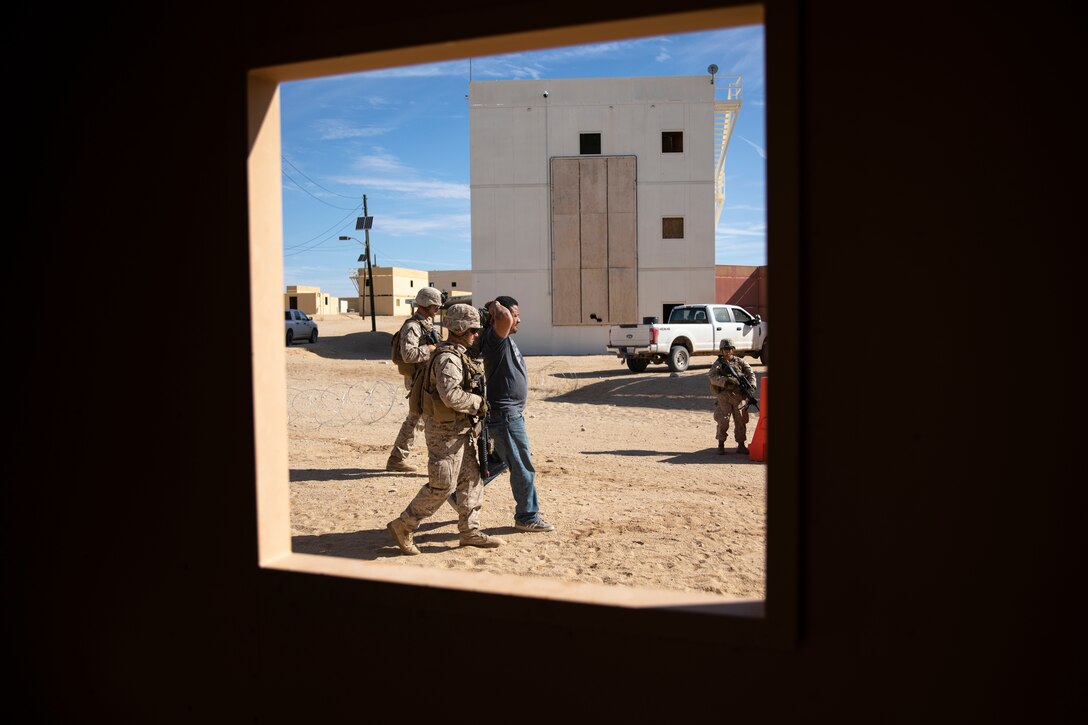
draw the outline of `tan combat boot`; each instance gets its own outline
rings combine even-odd
[[[387,528],[403,554],[408,555],[417,555],[421,553],[414,543],[413,538],[413,531],[409,529],[405,523],[398,518],[388,523]]]
[[[394,472],[415,472],[416,468],[403,460],[398,460],[391,458],[387,460],[386,469],[384,470]]]
[[[487,535],[477,530],[459,534],[460,546],[472,546],[484,548],[495,548],[501,546],[502,542],[498,539]]]

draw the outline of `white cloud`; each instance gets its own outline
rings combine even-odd
[[[429,178],[404,163],[396,156],[379,147],[371,154],[359,157],[351,165],[363,173],[358,176],[339,176],[330,178],[331,182],[352,186],[361,186],[374,192],[381,191],[402,195],[418,196],[425,199],[447,199],[466,200],[470,198],[470,185],[466,182],[452,182]]]
[[[471,221],[469,214],[451,214],[428,217],[403,217],[383,215],[381,222],[381,230],[395,236],[402,236],[427,235],[437,233],[452,233],[460,229],[466,230],[470,229]]]
[[[319,119],[312,124],[321,140],[340,140],[354,138],[379,136],[390,132],[392,129],[385,127],[357,126],[338,119]]]
[[[766,229],[765,225],[759,224],[749,228],[729,227],[719,228],[716,232],[716,239],[725,239],[739,237],[766,237]]]
[[[468,71],[468,59],[444,62],[406,66],[370,71],[360,74],[370,78],[403,78],[463,76],[467,77]]]
[[[386,152],[380,148],[376,148],[374,153],[357,158],[352,164],[353,168],[377,173],[388,174],[411,175],[412,170],[406,166],[394,155]]]
[[[748,139],[741,135],[740,138],[751,146],[761,158],[765,159],[767,158],[765,149]]]
[[[425,179],[420,180],[376,177],[332,177],[332,181],[342,184],[409,195],[419,195],[433,199],[470,199],[470,188],[468,183],[456,183]]]

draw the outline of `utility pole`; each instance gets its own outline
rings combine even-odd
[[[357,217],[356,228],[365,230],[365,257],[361,254],[357,261],[362,262],[365,258],[366,266],[365,283],[369,290],[369,296],[372,324],[372,332],[376,332],[376,315],[374,293],[373,270],[371,262],[369,232],[374,218],[367,215],[367,202],[366,195],[363,195],[363,202],[364,216]],[[342,241],[353,240],[359,243],[359,240],[353,237],[342,235],[338,238]],[[360,295],[364,297],[364,308],[366,303],[366,295]]]
[[[374,286],[371,262],[370,245],[369,234],[371,223],[367,208],[367,198],[365,194],[363,196],[363,203],[364,215],[362,220],[365,233],[365,247],[367,275],[369,282],[369,293],[371,317],[372,321],[372,332],[376,332],[376,315],[374,293]]]

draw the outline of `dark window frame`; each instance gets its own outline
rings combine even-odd
[[[685,228],[683,216],[662,216],[662,239],[685,239]],[[677,230],[676,227],[678,227],[678,235],[676,234]]]
[[[579,137],[579,155],[601,155],[603,147],[602,133],[598,132],[580,132]],[[596,150],[587,150],[587,145],[591,149],[595,146]]]
[[[683,143],[684,139],[684,133],[682,130],[661,131],[661,153],[684,153]]]

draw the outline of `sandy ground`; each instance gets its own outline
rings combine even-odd
[[[542,514],[557,527],[551,533],[522,533],[513,528],[514,504],[506,473],[487,485],[482,513],[483,530],[504,540],[504,547],[486,550],[457,546],[456,513],[445,505],[415,535],[422,556],[402,556],[387,533],[385,523],[398,516],[426,480],[426,450],[422,434],[410,459],[421,473],[387,473],[383,467],[407,409],[402,379],[388,358],[389,340],[404,318],[378,318],[375,332],[370,318],[342,315],[317,318],[321,334],[316,344],[298,343],[287,349],[292,548],[295,552],[353,558],[396,565],[546,578],[654,590],[675,590],[756,600],[765,596],[766,464],[732,452],[734,440],[727,441],[728,456],[717,455],[708,372],[713,357],[697,357],[686,372],[673,375],[663,364],[636,375],[603,350],[599,356],[525,356],[531,379],[526,417]],[[760,379],[767,371],[755,358],[746,358]],[[751,441],[759,415],[753,411],[748,436]]]

